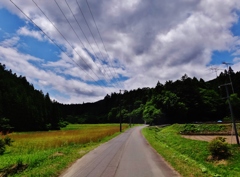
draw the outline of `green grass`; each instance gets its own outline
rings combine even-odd
[[[203,133],[214,133],[223,132],[230,128],[231,130],[231,127],[223,124],[186,124],[184,125],[179,125],[180,130],[181,128],[180,132],[183,134],[200,133],[198,134]]]
[[[7,147],[6,152],[0,156],[0,177],[2,172],[8,169],[12,168],[18,164],[26,165],[27,168],[23,171],[20,171],[8,176],[24,176],[28,177],[33,176],[45,176],[49,177],[54,176],[59,176],[60,173],[71,164],[78,159],[101,144],[111,139],[119,134],[119,124],[87,124],[83,125],[69,125],[62,130],[58,131],[40,132],[18,133],[14,133],[7,135],[14,141],[11,147]],[[123,129],[129,127],[125,124],[123,124]]]
[[[183,176],[190,176],[199,177],[212,176],[233,177],[240,176],[240,153],[239,148],[235,145],[230,146],[234,155],[228,159],[224,161],[212,162],[206,160],[210,154],[208,147],[208,142],[186,139],[182,137],[178,134],[182,129],[182,125],[175,124],[171,126],[163,128],[156,128],[158,127],[151,128],[147,128],[143,129],[143,133],[146,138],[149,142],[165,159],[167,161]],[[207,129],[212,129],[211,127]]]

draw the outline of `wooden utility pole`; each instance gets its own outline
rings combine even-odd
[[[239,139],[237,130],[236,125],[235,119],[233,113],[232,107],[229,95],[228,86],[229,85],[231,85],[231,83],[226,83],[228,84],[224,84],[218,87],[225,86],[226,91],[227,95],[227,99],[229,106],[231,116],[234,129],[237,143],[239,146]]]
[[[119,97],[120,104],[119,102],[120,110],[120,132],[122,132],[122,105],[121,101],[122,103],[121,96],[121,91],[128,91],[126,90],[120,90],[120,99]]]

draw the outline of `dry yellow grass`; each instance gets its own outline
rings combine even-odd
[[[104,126],[104,125],[89,126],[89,129],[87,125],[83,128],[85,129],[69,130],[52,131],[46,132],[41,132],[19,133],[13,133],[8,135],[13,141],[14,139],[13,145],[9,150],[13,152],[31,152],[41,150],[69,145],[74,144],[83,144],[91,142],[95,142],[98,141],[107,136],[109,136],[119,131],[119,126],[117,125],[110,126],[108,125]],[[124,125],[123,128],[127,128],[127,125]]]

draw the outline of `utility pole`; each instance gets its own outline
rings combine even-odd
[[[216,73],[216,79],[218,76],[218,72],[217,74],[218,70],[223,70],[218,68],[218,67],[210,67],[210,70]]]
[[[121,100],[122,102],[121,97],[121,91],[128,91],[126,90],[120,90],[120,99],[119,97],[120,103],[120,132],[122,132],[122,105]]]
[[[122,115],[121,102],[121,89],[120,92],[120,99],[119,97],[120,103],[120,132],[122,132]]]
[[[228,89],[226,83],[225,86],[227,94],[227,97],[229,105],[229,107],[231,114],[233,125],[232,125],[234,129],[236,137],[237,143],[239,146],[239,139],[237,130],[235,120],[232,109],[231,103],[230,101]],[[234,90],[232,81],[230,72],[229,71],[229,65],[231,65],[231,63],[223,62],[222,63],[223,65],[224,63],[227,67],[230,83],[227,85],[231,85],[232,91],[233,95],[234,94]]]
[[[234,90],[232,82],[230,73],[229,72],[229,65],[231,65],[231,63],[223,62],[221,63],[224,64],[227,66],[227,71],[228,69],[227,73],[228,72],[230,83],[231,85],[232,91],[234,94]]]
[[[129,125],[131,128],[132,124],[132,118],[130,114],[129,119]],[[131,105],[128,105],[128,112],[132,111],[131,110]]]
[[[227,95],[227,99],[229,106],[231,116],[232,120],[235,133],[237,143],[239,146],[239,139],[237,130],[236,125],[235,119],[233,113],[232,106],[230,100],[228,88],[228,85],[231,85],[231,83],[227,83],[227,84],[220,85],[219,88],[223,86],[225,86],[226,91]]]

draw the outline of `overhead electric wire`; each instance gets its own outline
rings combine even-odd
[[[66,0],[65,1],[73,16],[79,27],[85,38],[92,50],[95,56],[96,55],[97,56],[94,50],[90,44],[90,43],[87,38],[87,37],[84,32],[82,28],[81,27],[81,26],[75,16],[72,10]]]
[[[94,49],[88,39],[86,35],[78,21],[72,10],[72,9],[67,1],[68,0],[65,0],[66,3],[68,7],[72,14],[72,15],[77,23],[86,40],[88,44],[92,50],[93,53],[96,58],[98,58],[98,57]],[[109,76],[109,75],[107,72],[108,76]],[[112,74],[113,78],[114,78],[114,77]],[[106,71],[105,68],[104,70]],[[109,71],[111,72],[110,69]]]
[[[92,30],[91,30],[89,25],[82,10],[77,0],[76,0],[78,7],[83,17],[88,28],[90,32],[97,47],[102,56],[102,58],[104,58],[98,45],[92,32]]]
[[[78,35],[73,27],[66,16],[61,8],[56,0],[54,0],[58,7],[61,12],[65,18],[72,29],[79,40],[82,44],[85,49],[86,47],[85,46]],[[95,64],[98,69],[99,67],[94,61],[94,65]],[[112,77],[108,75],[109,79],[110,78]],[[105,69],[104,70],[106,73]]]
[[[87,5],[93,20],[96,28],[100,37],[102,43],[104,47],[104,49],[106,53],[108,58],[110,59],[109,55],[106,48],[101,35],[97,25],[94,17],[92,11],[88,2],[88,0],[86,0]],[[113,69],[116,75],[117,75],[116,71],[112,64],[111,63],[110,61],[110,65]],[[117,77],[117,82],[119,83],[120,82]]]
[[[70,43],[65,37],[54,24],[43,11],[34,0],[31,1],[38,7],[38,8],[49,21],[59,33],[69,45],[76,53],[80,58],[83,62],[84,60],[84,62],[89,68],[92,72],[92,73],[96,75],[99,80],[104,86],[104,84],[96,73],[92,70],[88,64],[80,55]]]
[[[77,0],[76,0],[78,7],[82,15],[89,30],[91,34],[96,45],[98,49],[100,54],[101,54],[103,60],[104,57],[100,49],[98,44],[97,43],[92,31],[90,28],[90,27],[82,10]],[[111,71],[108,67],[109,72],[112,73]],[[113,74],[112,74],[113,78],[115,78]],[[104,63],[104,60],[103,61]]]
[[[69,21],[66,16],[63,12],[58,3],[56,0],[54,0],[58,7],[61,12],[69,24],[76,35],[84,48],[85,48],[84,44],[83,43],[80,39],[78,35],[74,29]]]
[[[31,22],[42,32],[45,36],[59,48],[65,55],[73,61],[76,65],[82,69],[83,69],[83,71],[93,79],[93,81],[95,81],[98,85],[104,89],[106,89],[103,86],[98,83],[99,82],[95,80],[90,74],[86,72],[84,68],[83,68],[79,65],[78,64],[77,62],[70,57],[68,55],[53,39],[47,35],[48,34],[44,32],[31,18],[23,12],[21,8],[11,0],[10,0],[13,5]]]

